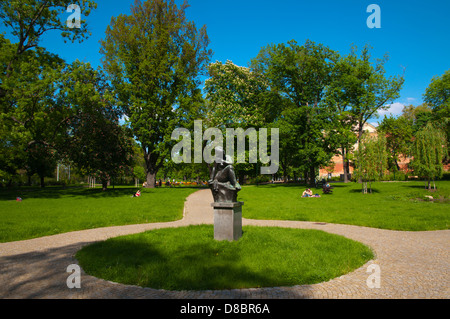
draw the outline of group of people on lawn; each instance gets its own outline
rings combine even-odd
[[[320,197],[320,195],[316,194],[314,196],[312,190],[308,188],[308,189],[305,190],[302,195],[303,198],[312,197]]]
[[[305,190],[302,195],[302,198],[315,197],[320,197],[320,195],[318,194],[313,194],[312,190],[309,188]],[[327,183],[323,185],[323,191],[325,194],[329,194],[332,193],[332,188],[330,184],[328,183]]]

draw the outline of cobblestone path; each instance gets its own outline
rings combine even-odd
[[[123,235],[137,233],[159,228],[180,227],[190,225],[213,224],[212,197],[209,190],[201,190],[189,196],[185,204],[184,219],[175,222],[113,227],[80,231],[23,241],[0,244],[0,298],[20,299],[25,298],[45,299],[50,298],[100,298],[162,298],[217,299],[295,298],[370,299],[407,298],[448,299],[450,295],[449,287],[450,281],[449,254],[450,230],[419,232],[392,231],[355,226],[307,222],[281,221],[243,220],[244,225],[289,227],[287,228],[316,229],[336,234],[361,242],[371,247],[376,255],[375,259],[351,273],[324,283],[300,286],[210,291],[168,291],[122,285],[95,278],[82,272],[81,277],[81,289],[68,289],[66,282],[69,275],[66,270],[69,265],[77,263],[73,256],[85,245]],[[372,263],[380,267],[380,288],[368,288],[367,281],[371,273]]]

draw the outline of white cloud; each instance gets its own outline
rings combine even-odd
[[[403,109],[405,106],[404,104],[398,102],[385,106],[389,106],[389,109],[385,110],[379,110],[378,113],[381,117],[384,117],[386,115],[390,115],[397,116],[402,114]]]

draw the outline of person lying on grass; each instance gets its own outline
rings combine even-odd
[[[139,189],[133,196],[134,197],[140,197],[141,195],[141,193]]]

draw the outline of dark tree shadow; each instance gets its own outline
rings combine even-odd
[[[80,187],[64,188],[60,187],[36,188],[0,189],[0,201],[12,201],[19,197],[24,200],[29,199],[36,199],[40,198],[49,199],[56,199],[64,197],[78,197],[101,198],[106,198],[123,197],[132,196],[139,188],[143,194],[147,194],[156,193],[165,188],[166,187],[151,189],[136,187],[128,186],[130,187],[119,187],[115,188],[109,187],[105,192],[100,188],[91,189],[86,187]],[[190,187],[177,187],[169,188],[175,192],[181,189],[206,189],[206,187],[197,187],[194,186]]]
[[[378,189],[374,188],[370,189],[372,190],[368,189],[368,194],[373,193],[381,193]],[[362,193],[362,189],[352,189],[348,192],[353,193]]]

